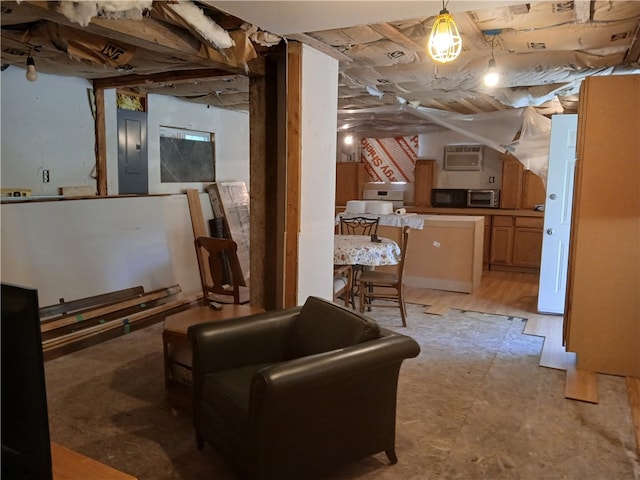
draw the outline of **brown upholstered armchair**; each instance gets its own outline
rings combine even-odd
[[[381,328],[368,317],[339,305],[316,297],[309,297],[303,306],[236,319],[195,325],[188,329],[193,349],[193,421],[199,449],[207,442],[226,458],[242,478],[259,479],[306,479],[325,474],[350,461],[384,451],[392,464],[397,462],[395,451],[396,397],[399,370],[404,359],[417,356],[421,348],[412,338]]]

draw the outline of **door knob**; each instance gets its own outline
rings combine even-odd
[[[548,228],[546,231],[547,235],[553,235],[554,233],[554,229],[552,228]]]

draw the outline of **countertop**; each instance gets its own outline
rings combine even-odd
[[[447,214],[466,215],[470,216],[477,215],[490,215],[513,216],[544,217],[544,212],[525,209],[506,209],[484,208],[443,208],[425,207],[405,206],[407,212],[426,214]]]
[[[352,218],[356,217],[375,218],[379,218],[379,226],[386,226],[401,227],[408,226],[415,229],[422,229],[426,221],[432,222],[437,221],[459,221],[457,222],[467,221],[482,220],[483,215],[473,211],[469,212],[464,211],[462,215],[454,215],[444,212],[441,214],[430,213],[382,214],[369,214],[365,213],[353,214],[337,213],[335,221],[336,226],[340,223],[340,218]]]
[[[544,212],[525,209],[505,209],[483,208],[440,208],[430,207],[410,206],[403,206],[408,213],[414,213],[424,215],[464,215],[468,216],[487,215],[511,216],[534,217],[544,218]],[[336,212],[340,213],[344,211],[347,206],[336,206]]]

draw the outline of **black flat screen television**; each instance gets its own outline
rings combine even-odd
[[[38,295],[37,290],[10,284],[1,283],[1,403],[1,468],[3,480],[25,479],[44,480],[52,480],[52,466],[45,379],[40,325]]]

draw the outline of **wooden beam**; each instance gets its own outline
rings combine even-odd
[[[267,306],[267,299],[265,291],[269,281],[267,274],[269,266],[273,265],[269,260],[269,256],[273,262],[273,255],[269,255],[266,248],[267,236],[266,225],[268,225],[268,200],[269,190],[267,168],[267,127],[268,123],[267,114],[267,86],[265,77],[250,78],[249,87],[250,157],[250,204],[251,208],[250,221],[250,268],[251,274],[249,279],[250,287],[250,304]],[[275,303],[273,297],[269,303]]]
[[[272,52],[265,60],[265,76],[249,78],[250,155],[250,200],[251,204],[250,227],[250,262],[251,274],[250,279],[251,305],[261,306],[267,310],[282,309],[284,304],[284,223],[286,214],[284,205],[286,180],[285,175],[285,147],[283,138],[287,135],[285,121],[286,72],[284,66],[286,62],[285,44]]]
[[[464,32],[464,42],[463,46],[471,51],[484,52],[490,53],[491,49],[491,45],[486,40],[486,38],[481,29],[468,12],[457,12],[453,14],[456,23],[460,32]]]
[[[208,237],[209,235],[205,224],[198,190],[194,189],[187,189],[186,194],[191,218],[194,240],[199,237],[202,236]]]
[[[197,294],[160,305],[147,310],[123,317],[101,324],[47,340],[43,341],[43,351],[46,352],[72,343],[116,329],[122,329],[122,333],[128,333],[129,326],[153,316],[174,310],[184,305],[191,304],[199,299],[201,295]]]
[[[481,113],[484,111],[473,104],[473,103],[465,99],[461,98],[457,100],[458,103],[464,106],[470,110],[475,113]]]
[[[111,40],[116,44],[124,44],[162,54],[176,57],[188,62],[193,62],[214,68],[220,68],[235,73],[245,74],[245,67],[243,63],[235,64],[230,61],[224,62],[213,60],[203,53],[202,44],[189,30],[150,18],[139,20],[119,19],[115,21],[111,19],[92,18],[88,26],[82,28],[76,23],[57,11],[57,2],[29,1],[23,1],[20,7],[30,10],[40,18],[78,31],[78,35],[89,33]]]
[[[285,277],[284,308],[297,306],[298,282],[298,268],[300,220],[300,203],[302,136],[301,114],[302,110],[302,44],[295,42],[289,42],[287,52],[287,116],[286,207],[285,246]]]
[[[353,61],[350,57],[339,50],[309,35],[302,33],[298,33],[296,34],[288,34],[286,38],[302,43],[306,44],[331,57],[339,61],[347,64]]]
[[[629,64],[636,63],[640,61],[640,32],[637,32],[630,47],[628,49],[624,59],[624,64]]]
[[[428,105],[423,105],[429,107],[436,108],[440,110],[452,112],[455,111],[449,106],[441,102],[434,99],[428,101]]]
[[[197,70],[191,70],[173,71],[156,74],[144,75],[138,75],[134,74],[97,79],[93,80],[94,86],[101,89],[126,87],[147,86],[158,86],[158,84],[179,84],[186,83],[205,82],[210,79],[233,75],[228,71],[216,69],[205,69]]]
[[[589,0],[574,0],[574,10],[576,22],[579,24],[584,24],[590,22],[592,19],[592,2]]]
[[[97,191],[98,196],[108,196],[107,161],[106,119],[105,108],[105,97],[103,88],[96,88],[94,83],[95,119],[95,147],[96,157],[95,159]]]
[[[497,100],[493,97],[489,95],[483,95],[483,100],[493,107],[498,111],[506,110],[506,106]]]
[[[182,291],[178,284],[164,289],[158,290],[144,294],[139,297],[100,307],[78,314],[73,314],[65,317],[41,324],[41,332],[46,332],[69,325],[75,324],[87,320],[99,318],[118,311],[137,306],[174,295]]]
[[[380,24],[375,24],[368,26],[372,29],[394,43],[410,51],[426,51],[426,37],[424,44],[419,44],[415,42],[393,26],[387,23],[382,23]]]
[[[66,302],[64,299],[60,299],[60,303],[52,305],[39,308],[39,315],[42,320],[58,315],[66,314],[104,304],[117,302],[130,299],[144,294],[144,286],[138,286],[107,293]]]

